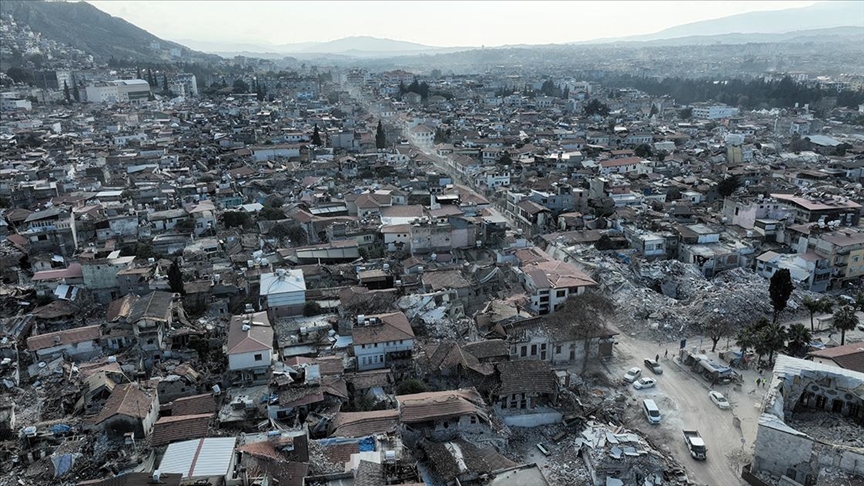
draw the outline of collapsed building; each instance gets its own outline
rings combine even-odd
[[[818,484],[822,468],[833,468],[855,475],[864,475],[864,378],[864,374],[836,367],[781,355],[777,358],[769,391],[766,396],[758,426],[753,463],[748,471],[764,480],[785,482],[781,484],[810,486]]]

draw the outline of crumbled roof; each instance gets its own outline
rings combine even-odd
[[[36,351],[57,346],[62,346],[90,341],[98,340],[101,336],[100,325],[93,325],[34,336],[27,338],[27,346],[29,350]]]
[[[151,411],[151,407],[158,406],[156,402],[156,392],[152,390],[146,390],[136,383],[126,383],[128,384],[118,385],[113,391],[100,412],[95,422],[97,424],[101,423],[110,418],[116,415],[124,415],[130,417],[141,419],[145,418]]]
[[[216,402],[212,394],[201,394],[192,396],[175,399],[172,403],[172,414],[176,416],[185,415],[211,414],[216,412]]]
[[[380,411],[358,412],[340,412],[333,421],[334,429],[331,436],[348,437],[363,437],[375,434],[381,434],[391,432],[396,429],[399,421],[399,410],[382,410]]]
[[[138,299],[132,307],[128,320],[131,322],[136,322],[143,319],[165,322],[169,322],[172,308],[173,293],[160,291],[154,291]]]
[[[482,396],[473,388],[461,389],[405,395],[400,395],[396,397],[400,407],[400,414],[402,423],[411,423],[422,422],[439,419],[445,419],[474,414],[486,417]]]
[[[557,390],[557,383],[556,378],[548,362],[544,361],[520,360],[522,361],[506,361],[498,363],[496,367],[500,373],[501,384],[498,389],[498,396],[507,396],[519,393],[534,394],[554,394]]]

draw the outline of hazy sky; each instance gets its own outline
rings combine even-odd
[[[323,1],[316,2],[236,1],[130,1],[110,0],[89,2],[103,11],[122,18],[164,39],[273,44],[325,41],[351,36],[364,35],[409,41],[436,46],[466,46],[558,43],[652,33],[681,24],[753,11],[776,10],[813,5],[815,1],[631,1],[627,2],[521,1],[448,1],[426,2],[417,1],[351,2]]]

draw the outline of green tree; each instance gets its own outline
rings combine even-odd
[[[224,224],[226,228],[239,227],[246,227],[251,221],[249,214],[243,211],[225,211],[222,216]]]
[[[786,328],[778,323],[774,322],[762,328],[761,332],[759,334],[759,339],[760,343],[768,353],[769,357],[768,360],[769,364],[773,364],[775,352],[782,350],[786,347],[787,332]]]
[[[421,381],[417,379],[411,379],[400,381],[397,385],[395,391],[396,395],[407,395],[425,392],[427,389],[426,385]]]
[[[258,218],[262,220],[281,220],[285,219],[285,214],[281,209],[270,207],[263,207],[258,213]]]
[[[729,320],[726,316],[719,314],[714,314],[703,327],[703,331],[708,338],[712,341],[712,347],[711,352],[715,352],[718,342],[722,337],[730,335],[733,331],[735,327],[732,321]]]
[[[646,144],[641,144],[634,149],[634,154],[638,157],[644,158],[652,156],[652,149],[650,145]]]
[[[162,87],[163,92],[167,93],[167,92],[171,91],[169,89],[168,83],[167,76],[164,72],[163,74]]]
[[[688,107],[679,111],[679,117],[684,120],[690,120],[692,117],[692,108]]]
[[[807,296],[803,299],[802,304],[807,310],[810,316],[810,327],[811,332],[815,332],[814,318],[816,313],[826,313],[831,312],[833,305],[833,301],[829,298],[825,297],[817,299],[814,299],[809,296]]]
[[[182,274],[176,258],[172,263],[172,264],[169,268],[168,273],[168,277],[169,285],[171,292],[178,293],[184,296],[185,292]]]
[[[72,99],[69,87],[66,81],[64,79],[64,94],[65,100],[67,104],[71,104],[71,99]]]
[[[316,146],[320,146],[322,145],[322,141],[317,123],[314,125],[314,129],[312,139],[312,144]]]
[[[232,92],[235,93],[240,93],[240,94],[249,92],[249,85],[244,80],[237,78],[234,82],[232,86]]]
[[[263,205],[268,207],[275,208],[281,208],[284,204],[284,199],[280,196],[276,194],[271,194],[266,197]]]
[[[787,333],[787,352],[792,356],[798,357],[802,352],[807,350],[812,340],[812,335],[805,325],[798,323],[789,326]]]
[[[717,184],[717,188],[718,194],[725,198],[731,196],[741,185],[740,179],[738,175],[732,175],[722,180]]]
[[[859,319],[857,315],[856,310],[852,305],[844,305],[834,313],[834,317],[833,322],[834,328],[841,332],[841,345],[845,345],[845,335],[846,331],[850,331],[855,329],[859,322]]]
[[[653,116],[658,114],[659,112],[659,110],[655,103],[654,105],[653,103],[652,103],[649,116]]]
[[[776,323],[780,314],[786,307],[789,299],[794,289],[794,287],[789,269],[780,269],[773,274],[770,280],[769,293],[773,310],[773,322]]]
[[[377,149],[385,149],[387,145],[386,138],[383,126],[381,121],[379,120],[378,124],[377,124],[375,140]]]
[[[606,116],[609,114],[609,107],[601,102],[595,98],[586,103],[583,108],[583,111],[586,116],[591,116],[595,115]]]

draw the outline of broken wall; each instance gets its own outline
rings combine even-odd
[[[805,474],[810,472],[810,465],[813,449],[813,441],[808,437],[790,433],[759,423],[755,445],[754,457],[751,470],[770,473],[777,476],[786,475],[793,477],[797,476],[796,471]]]

